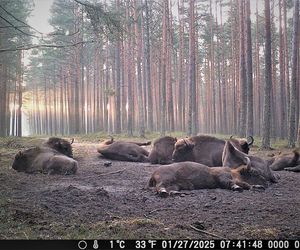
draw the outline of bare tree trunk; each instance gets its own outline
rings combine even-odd
[[[290,108],[288,138],[288,146],[291,147],[295,147],[296,136],[296,105],[298,104],[297,95],[297,85],[296,87],[297,79],[297,65],[298,43],[299,21],[299,0],[294,0],[294,4],[293,25],[292,48],[292,59],[291,61],[292,65],[291,69],[292,69],[291,81],[290,96],[291,97],[290,102]]]
[[[3,64],[0,64],[0,136],[4,136],[8,135],[6,126],[7,122],[7,118],[10,119],[7,114],[7,70],[7,66]]]
[[[127,81],[128,81],[127,108],[128,112],[127,119],[127,132],[128,136],[133,136],[133,109],[134,101],[133,103],[134,92],[132,86],[132,76],[131,67],[128,65],[132,65],[131,53],[132,49],[132,40],[130,36],[128,38],[127,57],[128,73],[128,77]],[[128,23],[127,30],[130,34],[131,30],[131,25],[129,21],[130,11],[130,2],[131,1],[127,0],[127,14],[126,16],[128,20],[127,21]]]
[[[287,18],[286,1],[283,1],[283,23],[284,45],[284,49],[285,65],[284,63],[285,71],[285,82],[286,86],[287,102],[287,121],[289,121],[290,109],[290,92],[289,73],[289,52],[288,39],[287,22]]]
[[[162,48],[162,67],[161,65],[162,70],[162,74],[161,89],[162,93],[161,118],[161,127],[160,132],[161,136],[164,136],[166,131],[166,87],[167,67],[167,53],[168,35],[167,30],[168,10],[168,1],[164,1],[163,8],[163,28],[162,43],[163,41]]]
[[[271,51],[271,38],[270,15],[270,2],[269,0],[265,0],[265,39],[266,37],[265,44],[265,74],[264,97],[264,112],[263,129],[262,148],[266,148],[266,149],[270,148],[271,116],[271,98],[272,84]]]
[[[285,78],[285,71],[284,67],[285,67],[284,46],[283,32],[282,25],[282,17],[283,13],[282,6],[282,2],[285,0],[279,0],[279,61],[280,81],[280,106],[279,104],[280,110],[280,137],[281,139],[285,138],[287,129],[286,111],[286,104],[287,100],[286,99]]]
[[[142,74],[141,69],[142,71],[141,64],[141,47],[142,49],[141,33],[138,26],[138,11],[137,0],[134,0],[134,7],[135,31],[135,35],[136,55],[136,59],[137,79],[137,88],[138,108],[139,132],[139,136],[143,138],[145,137],[144,112],[143,97],[142,78]]]
[[[189,3],[189,57],[189,109],[188,130],[188,135],[196,135],[195,124],[196,126],[196,86],[195,79],[196,81],[195,74],[195,30],[194,26],[195,20],[195,11],[194,13],[195,4],[194,0],[190,0]]]
[[[246,23],[247,44],[247,54],[246,52],[247,60],[247,71],[246,69],[247,75],[247,136],[252,136],[253,134],[253,80],[252,59],[252,47],[251,32],[251,28],[250,7],[250,0],[246,0],[246,18],[247,25]]]
[[[147,123],[148,121],[147,126],[150,131],[153,131],[153,109],[152,92],[151,73],[151,69],[150,44],[150,39],[149,20],[150,18],[149,13],[148,0],[145,0],[145,17],[146,31],[145,42],[146,40],[145,50],[146,56],[146,68],[147,88]]]
[[[246,123],[247,101],[247,88],[246,81],[247,83],[246,71],[245,50],[245,37],[244,20],[245,14],[244,16],[245,4],[244,0],[240,0],[239,3],[240,33],[240,67],[239,65],[240,73],[240,111],[239,130],[239,134],[241,137],[245,137],[246,133],[246,127],[247,123]]]

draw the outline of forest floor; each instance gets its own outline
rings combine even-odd
[[[278,183],[270,185],[265,191],[253,191],[235,192],[228,190],[217,189],[211,190],[194,190],[166,198],[161,198],[153,191],[144,188],[151,174],[158,166],[145,163],[137,163],[113,161],[110,167],[103,166],[106,159],[100,157],[96,150],[97,142],[77,142],[73,144],[75,158],[79,163],[78,173],[74,176],[68,176],[35,174],[31,175],[14,171],[11,166],[15,153],[31,145],[40,143],[44,139],[9,139],[1,138],[0,143],[0,239],[139,239],[143,238],[150,239],[210,239],[219,237],[225,239],[300,239],[300,173],[280,171],[281,178]],[[251,153],[262,157],[284,151],[289,149],[280,148],[270,151],[259,151],[257,147],[251,149]],[[203,231],[196,231],[195,228]]]

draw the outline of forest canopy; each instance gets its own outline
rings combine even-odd
[[[161,135],[174,131],[182,131],[191,136],[200,133],[217,134],[233,134],[241,136],[263,136],[263,147],[270,147],[270,138],[288,139],[289,146],[293,147],[299,138],[299,77],[300,73],[299,58],[299,0],[172,0],[166,1],[150,0],[115,0],[109,1],[53,0],[49,22],[53,28],[53,32],[46,34],[27,24],[35,3],[31,0],[1,0],[0,8],[0,136],[22,136],[22,116],[26,115],[31,134],[62,135],[99,132],[137,134],[144,137],[146,132],[159,131]],[[29,54],[29,63],[25,65],[23,58]]]

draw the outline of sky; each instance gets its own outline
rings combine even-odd
[[[34,9],[31,14],[30,18],[28,20],[29,25],[30,25],[35,28],[39,31],[43,33],[48,33],[52,31],[54,31],[48,22],[49,17],[50,19],[50,9],[53,2],[53,0],[34,0],[34,5],[35,3]]]

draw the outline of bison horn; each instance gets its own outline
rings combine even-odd
[[[248,136],[247,139],[248,145],[251,146],[253,144],[254,140],[255,139],[251,136]]]
[[[246,157],[246,162],[247,170],[250,171],[251,169],[251,162],[249,158],[250,157]]]
[[[230,139],[233,139],[233,135],[232,136],[231,134]]]
[[[72,138],[70,144],[73,144],[74,142],[74,138]]]

